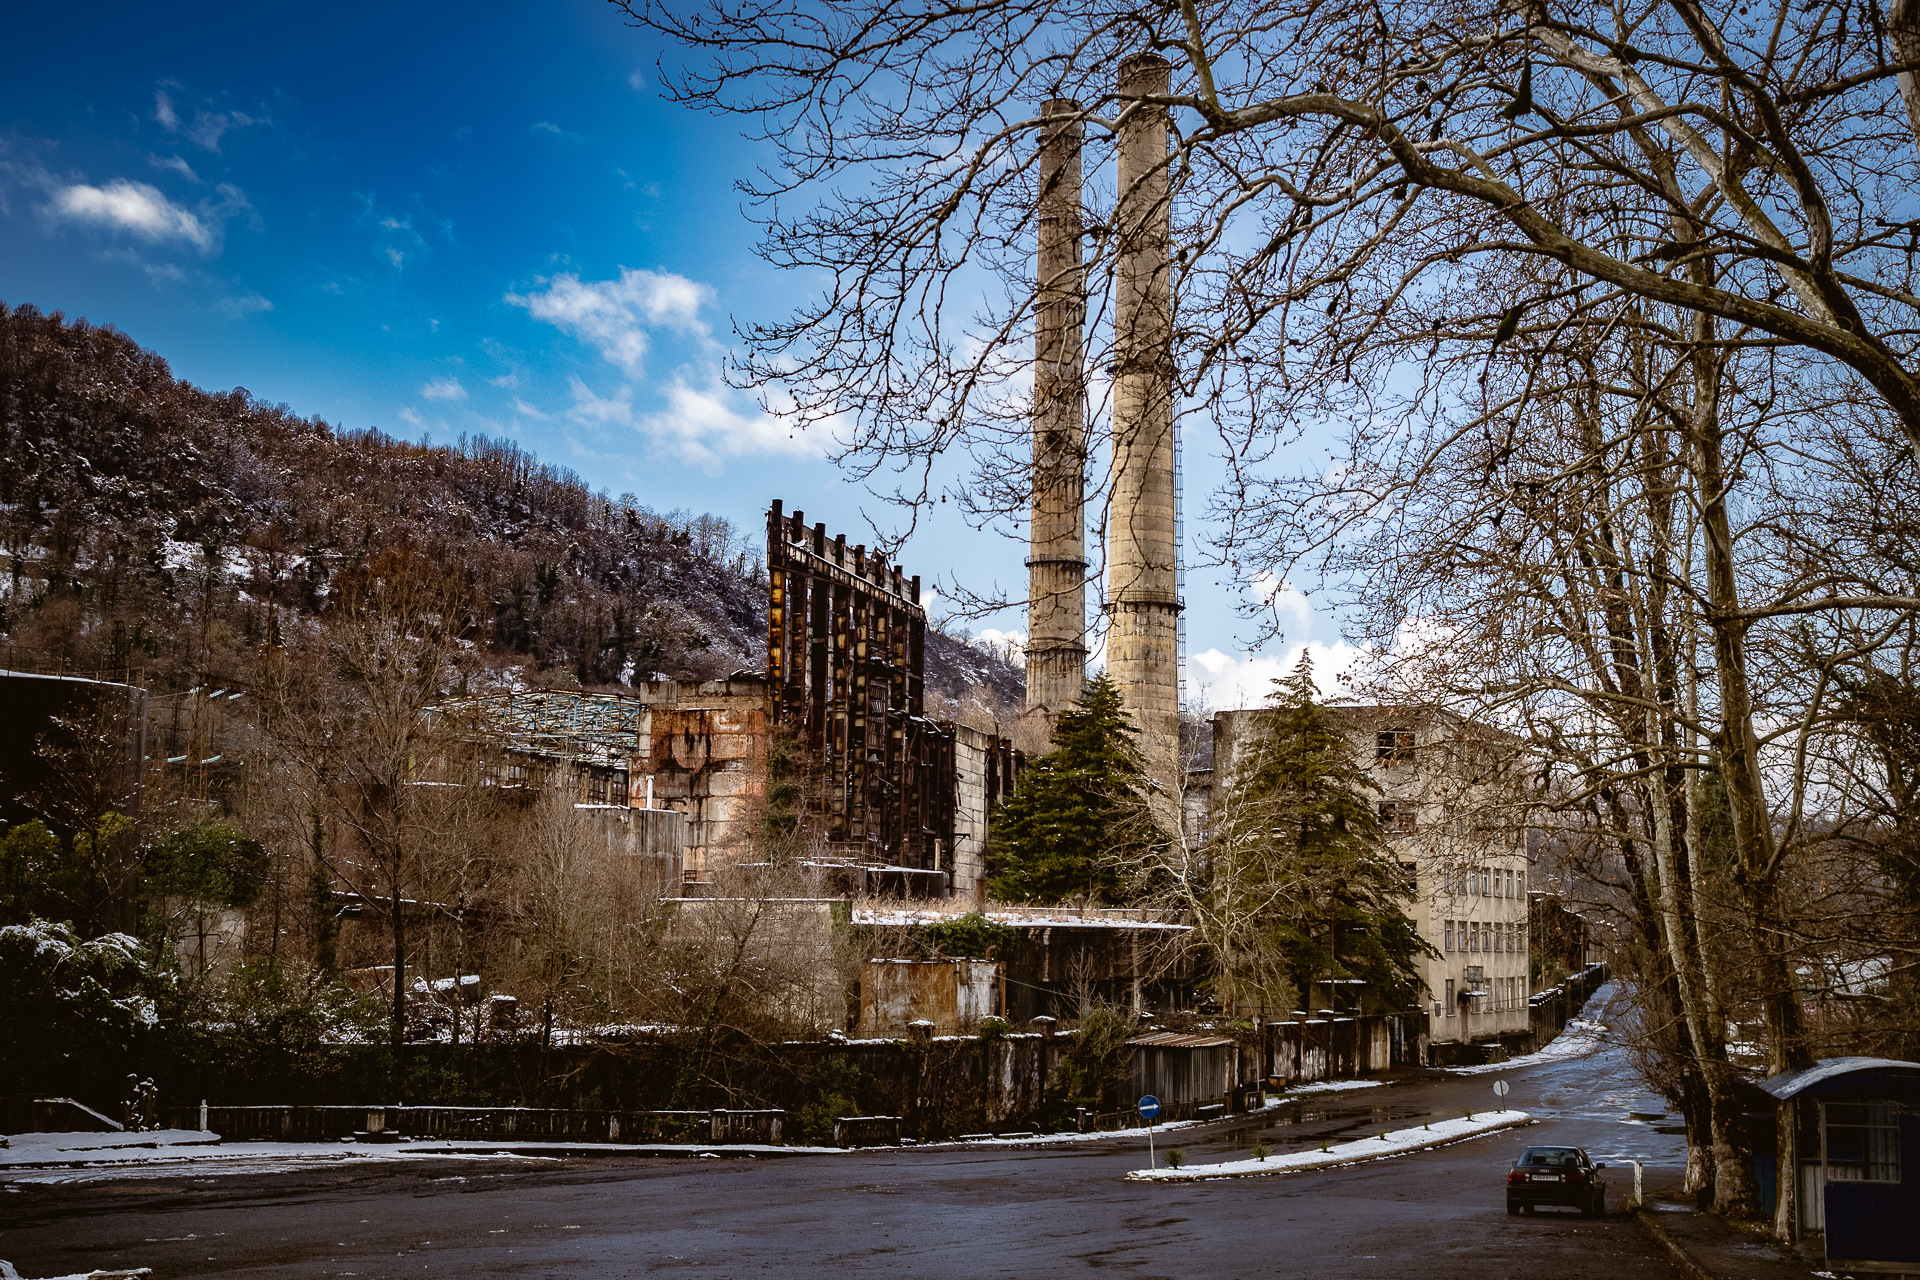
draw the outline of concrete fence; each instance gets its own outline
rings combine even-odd
[[[779,1046],[763,1066],[743,1078],[745,1096],[771,1105],[756,1109],[662,1111],[593,1107],[343,1106],[207,1106],[205,1126],[231,1140],[333,1141],[361,1134],[372,1140],[422,1137],[495,1141],[780,1143],[829,1140],[828,1132],[799,1133],[791,1117],[820,1099],[815,1082],[837,1071],[858,1114],[835,1121],[829,1139],[844,1146],[894,1145],[909,1137],[924,1141],[963,1133],[1029,1130],[1037,1123],[1097,1129],[1138,1123],[1130,1111],[1059,1113],[1058,1073],[1072,1037],[1048,1025],[1041,1031],[977,1037],[934,1037],[924,1027],[901,1041],[817,1042]],[[1219,1073],[1220,1092],[1184,1099],[1182,1113],[1199,1117],[1258,1105],[1250,1095],[1263,1086],[1285,1088],[1430,1064],[1425,1024],[1418,1016],[1371,1015],[1271,1023],[1233,1036],[1229,1068]],[[630,1044],[616,1057],[585,1048],[551,1054],[553,1066],[577,1065],[579,1077],[597,1078],[606,1098],[666,1095],[674,1062],[663,1047],[653,1056]],[[1526,1043],[1463,1046],[1480,1054],[1528,1050],[1552,1038],[1608,978],[1606,967],[1597,964],[1533,998],[1532,1029],[1519,1038]],[[201,1128],[198,1102],[166,1108],[166,1123],[181,1128]],[[420,1046],[436,1065],[459,1066],[458,1047]],[[483,1062],[507,1055],[505,1049],[488,1049],[475,1056]]]
[[[1260,1058],[1254,1077],[1263,1077],[1278,1088],[1327,1080],[1348,1079],[1397,1067],[1418,1065],[1418,1037],[1408,1037],[1398,1015],[1368,1015],[1351,1017],[1266,1023],[1261,1029]]]
[[[359,1135],[367,1140],[425,1138],[539,1142],[687,1142],[781,1144],[787,1113],[775,1110],[649,1111],[553,1108],[404,1106],[209,1106],[204,1109],[204,1126],[228,1140],[334,1141]],[[203,1110],[197,1106],[169,1108],[166,1120],[171,1127],[200,1128]]]
[[[861,1116],[838,1118],[834,1125],[834,1144],[843,1148],[889,1146],[900,1146],[902,1141],[901,1116]]]

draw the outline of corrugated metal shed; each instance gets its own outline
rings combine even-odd
[[[1174,1047],[1186,1048],[1202,1048],[1233,1045],[1233,1038],[1214,1035],[1163,1032],[1130,1039],[1125,1043],[1130,1046]]]
[[[1236,1082],[1237,1048],[1234,1038],[1214,1034],[1161,1032],[1133,1038],[1125,1043],[1134,1050],[1131,1076],[1136,1096],[1151,1094],[1161,1099],[1165,1119],[1187,1118],[1198,1107],[1217,1100],[1223,1101]]]

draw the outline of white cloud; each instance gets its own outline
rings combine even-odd
[[[412,425],[420,425],[423,421],[422,416],[411,406],[400,408],[398,415],[401,419]]]
[[[517,374],[512,372],[488,379],[489,385],[496,387],[510,390],[520,387],[520,380]]]
[[[167,133],[180,135],[206,150],[218,153],[223,136],[230,131],[266,122],[264,118],[250,116],[241,112],[213,112],[202,109],[195,110],[191,122],[185,119],[167,91],[163,89],[156,92],[153,118]]]
[[[604,396],[576,377],[570,381],[574,402],[565,415],[577,423],[602,429],[625,427],[639,432],[683,460],[712,472],[725,459],[754,455],[780,455],[805,459],[819,455],[815,441],[761,410],[757,405],[742,405],[740,394],[718,382],[701,389],[688,382],[683,371],[665,391],[666,408],[656,411],[635,411],[632,386],[624,385]],[[516,407],[532,415],[531,407],[516,401]]]
[[[1260,571],[1251,578],[1249,585],[1251,592],[1276,615],[1290,615],[1298,627],[1305,628],[1311,625],[1314,609],[1305,594],[1288,582],[1279,579],[1269,571]]]
[[[547,288],[527,294],[507,293],[504,300],[592,345],[605,359],[633,375],[639,374],[649,345],[649,329],[658,326],[706,337],[709,332],[698,313],[714,299],[711,287],[675,274],[622,268],[619,279],[585,283],[571,273],[538,282]]]
[[[1373,656],[1369,650],[1340,640],[1331,645],[1318,641],[1290,646],[1278,657],[1254,653],[1227,654],[1214,647],[1188,656],[1188,683],[1196,692],[1203,693],[1208,704],[1220,710],[1262,706],[1273,690],[1273,681],[1290,675],[1304,649],[1310,656],[1315,683],[1323,699],[1351,694],[1347,679],[1357,664]]]
[[[634,90],[641,91],[647,87],[647,77],[643,68],[636,68],[628,77],[629,86]]]
[[[154,168],[177,173],[189,181],[196,183],[202,181],[187,161],[177,154],[167,157],[148,155],[149,164]]]
[[[273,310],[273,302],[256,292],[251,292],[244,295],[223,297],[213,304],[214,309],[231,318],[240,318],[246,315]]]
[[[450,376],[428,381],[420,388],[420,395],[427,400],[461,401],[467,400],[467,391],[457,377]]]
[[[376,257],[384,259],[396,270],[402,270],[411,262],[424,257],[428,248],[426,240],[413,226],[411,216],[403,217],[379,209],[371,196],[361,194],[357,197],[361,205],[359,223],[373,230],[373,251]]]
[[[1027,632],[1016,630],[1003,630],[995,628],[984,628],[973,638],[976,646],[1000,655],[1008,662],[1018,664],[1024,660],[1027,638]]]
[[[741,394],[716,381],[703,389],[693,386],[678,376],[666,392],[668,409],[644,416],[640,428],[688,461],[711,469],[723,458],[768,454],[810,458],[819,456],[818,440],[788,425],[750,402],[741,405]]]
[[[75,184],[55,190],[49,210],[54,216],[89,225],[123,231],[149,243],[184,242],[205,253],[213,251],[218,239],[215,227],[190,210],[175,203],[150,184],[117,179],[102,186]]]
[[[517,415],[539,421],[549,421],[551,416],[520,398],[515,398],[512,407]]]

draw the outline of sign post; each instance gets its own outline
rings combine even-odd
[[[1161,1110],[1161,1104],[1155,1096],[1149,1094],[1141,1097],[1137,1105],[1138,1113],[1148,1122],[1149,1134],[1149,1171],[1155,1167],[1154,1138],[1153,1123]]]
[[[1504,1080],[1497,1080],[1493,1085],[1493,1091],[1500,1102],[1504,1109],[1504,1100],[1509,1091],[1509,1084]]]

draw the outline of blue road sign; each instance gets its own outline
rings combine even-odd
[[[1144,1119],[1151,1121],[1157,1118],[1162,1106],[1154,1095],[1145,1095],[1138,1101],[1137,1108],[1139,1113]]]

